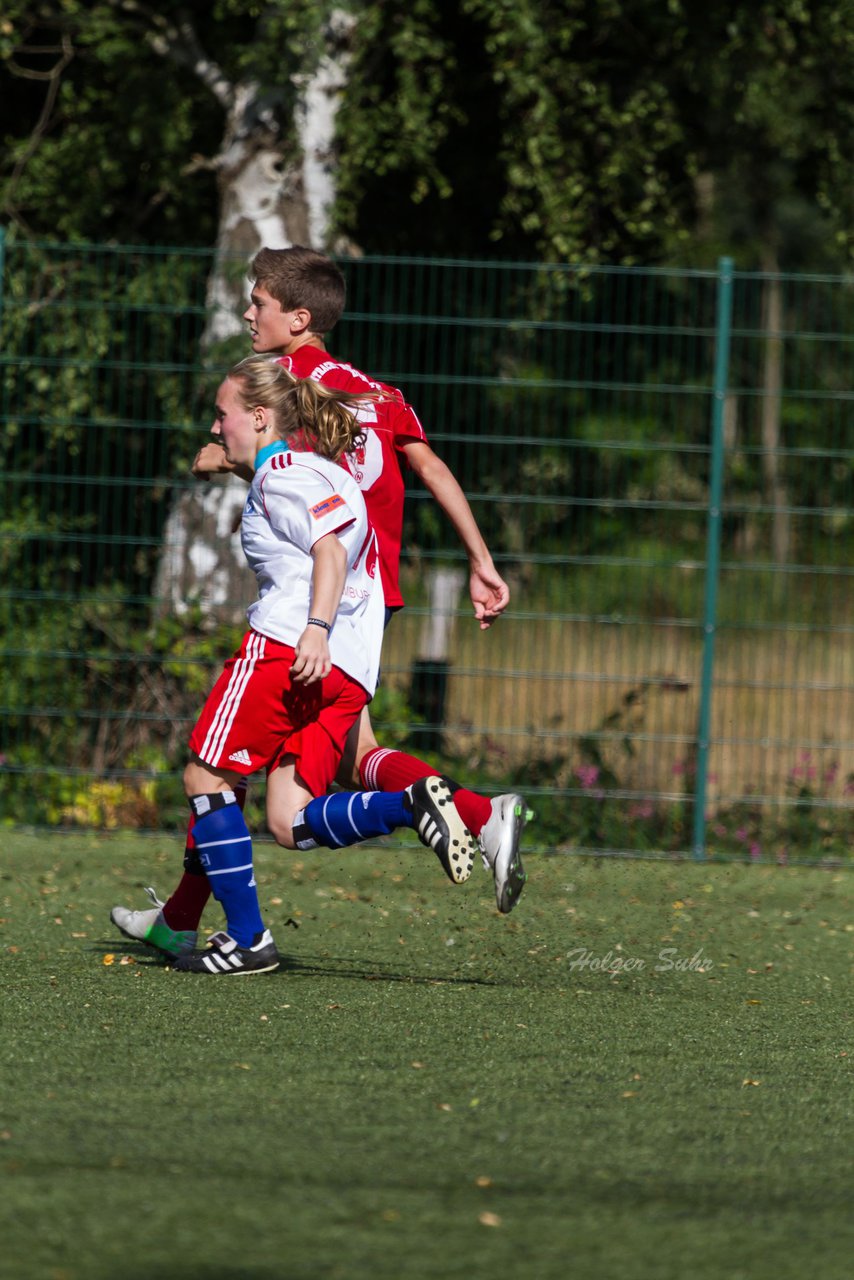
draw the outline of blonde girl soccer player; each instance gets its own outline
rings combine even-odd
[[[325,255],[301,246],[261,250],[251,263],[252,300],[245,314],[255,354],[277,355],[290,373],[344,393],[364,396],[356,411],[365,436],[342,460],[359,485],[378,541],[380,574],[385,595],[386,621],[404,604],[398,575],[403,527],[404,489],[400,462],[412,468],[424,482],[459,534],[470,563],[469,593],[481,629],[488,628],[509,603],[509,589],[497,571],[465,495],[454,475],[428,444],[420,420],[398,390],[378,382],[328,352],[324,335],[338,323],[345,305],[346,285],[339,267]],[[527,879],[520,852],[521,835],[530,813],[522,795],[510,792],[491,798],[453,783],[455,805],[479,847],[485,867],[492,872],[497,908],[504,914],[515,908]],[[379,746],[367,706],[351,732],[336,781],[342,785],[395,792],[437,772],[432,764],[401,750]],[[184,875],[164,904],[149,889],[149,894],[174,932],[195,934],[208,898],[208,882],[194,872],[192,836],[189,832]],[[215,440],[201,448],[192,467],[202,477],[229,471],[251,483],[253,471],[230,463]],[[155,942],[148,932],[154,912],[134,912],[140,940]],[[156,945],[169,944],[169,936],[159,929]]]
[[[459,884],[469,876],[476,847],[457,811],[447,781],[437,776],[422,779],[402,792],[326,793],[334,780],[349,732],[376,689],[384,621],[384,599],[377,563],[377,544],[358,485],[337,460],[358,443],[360,429],[350,407],[359,399],[297,378],[269,356],[253,356],[234,366],[219,388],[212,431],[234,464],[251,467],[254,473],[242,520],[242,547],[258,581],[259,597],[247,612],[249,628],[237,653],[225,665],[191,735],[184,785],[194,818],[193,834],[197,858],[226,917],[226,930],[214,936],[205,952],[184,948],[173,966],[178,971],[216,975],[265,972],[278,968],[279,954],[261,915],[252,867],[252,841],[234,791],[243,778],[260,769],[267,769],[268,820],[277,843],[289,848],[342,847],[409,826],[437,853],[449,877]],[[135,914],[116,907],[112,920],[130,937],[139,937]],[[296,437],[313,452],[292,452],[287,441]]]

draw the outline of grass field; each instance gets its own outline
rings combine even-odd
[[[261,900],[288,963],[279,973],[225,983],[174,974],[112,931],[107,912],[116,901],[145,906],[140,884],[167,890],[180,853],[169,838],[7,835],[2,856],[2,1118],[0,1122],[0,1273],[4,1280],[419,1280],[423,1278],[633,1280],[843,1280],[852,1274],[854,1223],[851,1212],[852,956],[851,872],[813,869],[535,858],[525,896],[513,916],[498,917],[485,875],[456,891],[422,850],[377,849],[299,859],[264,845],[256,851]]]

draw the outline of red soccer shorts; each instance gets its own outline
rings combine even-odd
[[[205,704],[189,740],[189,748],[208,766],[248,775],[264,767],[270,772],[285,754],[294,755],[299,776],[316,797],[327,792],[335,777],[350,729],[369,699],[364,689],[336,666],[324,680],[308,685],[291,684],[289,672],[294,660],[294,648],[250,630],[244,637],[240,650],[228,660]]]

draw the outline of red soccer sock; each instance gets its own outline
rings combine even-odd
[[[174,930],[197,930],[203,913],[211,894],[209,881],[199,865],[199,870],[192,872],[185,870],[181,880],[163,907],[163,916],[166,923]],[[197,861],[193,833],[196,815],[192,813],[189,819],[185,847],[185,867],[192,861]]]
[[[180,882],[167,901],[163,909],[163,916],[170,928],[177,930],[197,930],[211,893],[210,885],[206,875],[185,872]]]
[[[367,789],[387,792],[403,790],[419,779],[436,774],[437,768],[403,752],[377,746],[363,757],[360,767],[360,776],[363,786]],[[473,835],[477,836],[491,815],[491,803],[489,799],[462,787],[454,789],[454,802],[464,822]]]
[[[163,910],[164,919],[170,928],[177,930],[197,930],[203,913],[212,892],[207,876],[200,870],[196,872],[185,871],[181,880],[165,904]],[[185,854],[185,865],[195,851],[195,844],[192,833],[195,823],[195,815],[191,814],[188,825]],[[242,784],[237,784],[234,789],[238,805],[243,811],[245,803],[247,787],[245,779]]]

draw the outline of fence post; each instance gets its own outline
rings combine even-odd
[[[702,666],[698,723],[692,847],[694,859],[703,860],[706,854],[706,809],[709,749],[720,555],[724,458],[724,414],[728,385],[732,311],[733,260],[723,256],[718,263],[715,360],[711,423],[710,473],[704,593]]]
[[[5,241],[6,235],[5,228],[0,227],[0,327],[2,326],[3,316],[4,292],[5,266]]]
[[[427,582],[430,612],[425,618],[420,645],[420,656],[413,662],[410,690],[410,706],[415,715],[423,719],[425,724],[411,730],[412,741],[423,751],[441,750],[442,744],[452,631],[460,593],[465,581],[465,574],[460,568],[439,568],[428,571]]]

